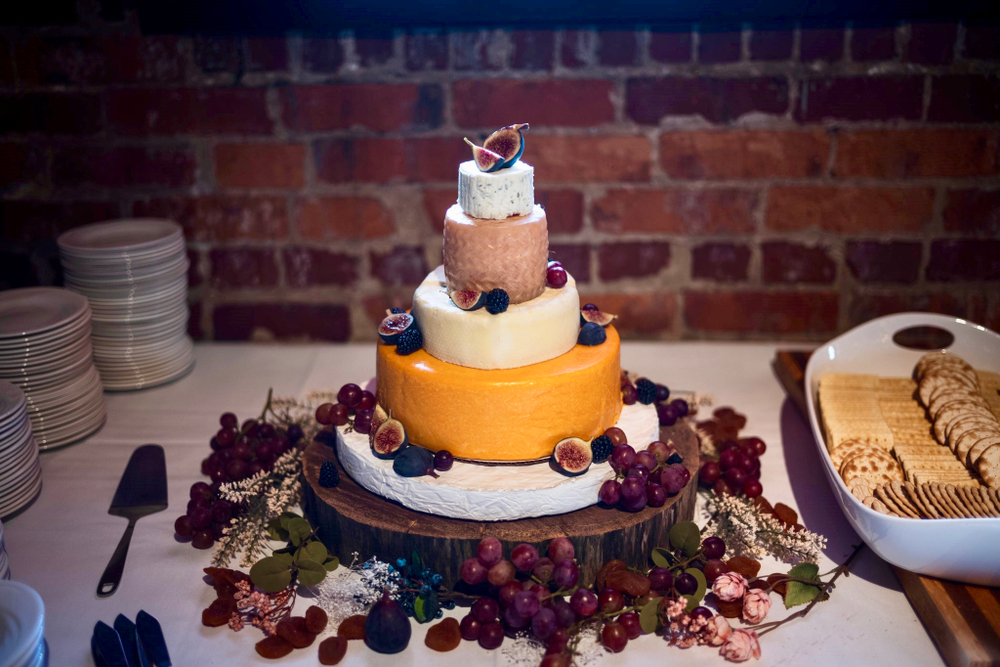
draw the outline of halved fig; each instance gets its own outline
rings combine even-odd
[[[380,404],[376,403],[373,412],[369,433],[369,438],[370,446],[374,449],[375,436],[379,427],[386,421],[389,419],[389,416]]]
[[[382,321],[378,329],[378,333],[383,342],[389,344],[395,344],[402,333],[414,325],[414,317],[406,312],[387,315]]]
[[[569,437],[558,442],[553,451],[553,461],[558,469],[565,474],[574,476],[583,474],[588,470],[592,462],[592,448],[588,442],[578,437]]]
[[[482,172],[496,172],[504,167],[504,159],[499,155],[487,149],[477,146],[466,138],[465,142],[472,148],[473,156],[477,166]]]
[[[581,309],[581,315],[582,323],[591,322],[601,325],[603,327],[607,327],[618,316],[595,309]]]
[[[516,124],[499,129],[488,137],[484,143],[484,148],[498,154],[504,159],[504,168],[511,167],[522,155],[525,144],[522,131],[530,128],[528,123]]]
[[[378,427],[372,442],[372,449],[375,456],[384,459],[392,458],[409,444],[407,432],[400,421],[389,418]]]
[[[486,305],[487,293],[478,291],[468,290],[458,290],[450,293],[450,297],[457,307],[463,310],[468,311],[476,310]]]

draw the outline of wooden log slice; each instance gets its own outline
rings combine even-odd
[[[349,562],[354,551],[364,560],[376,554],[382,560],[392,560],[418,552],[426,565],[444,577],[446,585],[454,585],[461,562],[476,555],[477,544],[482,537],[493,536],[501,541],[508,556],[515,545],[524,542],[534,544],[541,552],[553,538],[567,536],[574,543],[583,583],[593,583],[601,564],[614,557],[633,565],[645,565],[653,547],[667,546],[669,529],[675,522],[692,519],[695,507],[699,453],[697,438],[687,425],[679,424],[672,427],[661,427],[661,440],[673,442],[692,476],[685,488],[660,508],[648,507],[636,514],[595,505],[571,513],[512,521],[482,522],[448,518],[417,512],[367,491],[347,475],[337,462],[342,481],[336,488],[328,489],[319,486],[318,477],[323,462],[336,461],[335,449],[316,442],[311,443],[304,455],[304,510],[327,548],[344,562]]]

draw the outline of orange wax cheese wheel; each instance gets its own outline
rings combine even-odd
[[[535,204],[530,214],[497,220],[471,218],[456,204],[447,210],[444,225],[443,261],[448,291],[467,290],[488,292],[496,288],[504,289],[514,304],[531,300],[540,295],[545,287],[548,257],[548,241],[546,217],[543,209]]]
[[[484,370],[463,367],[441,361],[421,349],[409,355],[398,355],[395,346],[379,344],[377,354],[377,399],[380,405],[405,426],[411,442],[435,450],[446,449],[458,458],[487,461],[529,461],[548,457],[559,440],[573,435],[589,441],[615,424],[622,407],[620,388],[620,340],[615,328],[608,326],[606,342],[595,346],[577,345],[567,353],[554,359],[516,369]]]

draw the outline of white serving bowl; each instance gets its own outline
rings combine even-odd
[[[987,586],[1000,586],[1000,518],[980,518],[919,520],[889,516],[868,508],[851,494],[830,459],[817,411],[819,379],[826,373],[852,373],[873,374],[885,377],[911,377],[916,363],[927,350],[914,350],[899,346],[893,340],[894,334],[901,330],[917,326],[933,326],[950,332],[955,340],[946,350],[960,356],[977,369],[1000,372],[1000,334],[961,319],[928,313],[904,313],[879,318],[859,326],[819,347],[812,355],[806,367],[805,382],[809,419],[826,475],[842,510],[855,530],[877,555],[894,565],[924,575]]]

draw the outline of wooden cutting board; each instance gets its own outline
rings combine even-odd
[[[894,571],[914,609],[950,667],[1000,667],[1000,589],[961,584],[923,576],[893,566]],[[804,383],[805,367],[811,353],[807,351],[786,351],[777,351],[773,364],[776,375],[804,417],[808,420]],[[1000,552],[996,558],[1000,569]]]

